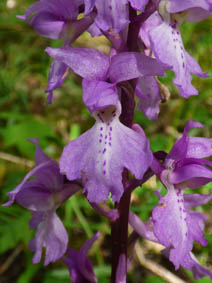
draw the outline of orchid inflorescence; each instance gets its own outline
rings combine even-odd
[[[17,16],[31,25],[38,34],[51,39],[64,41],[61,48],[46,47],[46,51],[53,60],[50,68],[47,89],[49,105],[54,101],[53,91],[62,85],[71,70],[82,78],[83,102],[95,119],[95,123],[92,128],[65,146],[59,164],[47,156],[39,146],[38,139],[29,139],[35,146],[35,166],[15,189],[9,193],[9,200],[4,206],[11,205],[14,201],[33,212],[29,227],[36,230],[35,238],[30,241],[30,249],[34,252],[33,263],[40,263],[43,246],[45,250],[45,265],[62,259],[69,269],[72,282],[98,282],[87,254],[89,249],[98,236],[100,232],[84,243],[80,251],[67,248],[69,239],[66,229],[55,212],[66,200],[81,189],[90,204],[100,213],[107,217],[111,222],[112,236],[112,282],[125,282],[129,261],[127,253],[128,245],[128,223],[137,235],[164,246],[164,254],[174,265],[176,270],[182,266],[192,271],[196,280],[206,275],[212,279],[212,272],[200,264],[192,252],[194,241],[204,246],[208,244],[203,232],[206,216],[192,208],[208,203],[212,198],[212,194],[185,193],[186,188],[195,189],[212,181],[212,162],[206,159],[212,155],[212,139],[188,136],[188,132],[193,128],[204,127],[201,123],[194,121],[187,121],[182,137],[177,140],[169,153],[161,152],[152,153],[149,142],[142,128],[133,122],[135,106],[135,97],[138,102],[137,109],[143,112],[149,119],[156,120],[159,112],[159,105],[163,98],[161,92],[161,84],[156,76],[164,76],[166,69],[172,70],[175,75],[173,82],[178,89],[180,96],[186,98],[199,93],[192,83],[192,74],[205,78],[208,74],[202,72],[201,68],[194,58],[185,50],[180,32],[180,26],[184,21],[195,22],[209,17],[212,13],[212,0],[206,0],[67,0],[39,0],[29,7],[23,16]],[[130,196],[133,190],[147,181],[154,174],[167,190],[165,196],[156,188],[155,193],[158,198],[158,204],[153,208],[152,215],[147,222],[143,222],[136,214],[130,212]],[[109,55],[95,49],[75,47],[71,44],[86,30],[93,36],[105,36],[111,44]],[[107,201],[110,196],[114,204],[114,209],[104,210],[100,204]]]

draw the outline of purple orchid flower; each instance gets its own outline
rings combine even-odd
[[[72,23],[76,21],[79,11],[79,6],[81,1],[76,0],[72,1],[66,0],[41,0],[36,2],[27,9],[24,16],[18,16],[19,18],[24,20],[28,22],[35,30],[39,34],[45,37],[53,39],[60,39],[67,40],[67,28],[71,32]],[[70,37],[73,36],[73,30],[69,35]]]
[[[8,193],[10,198],[9,202],[6,203],[5,206],[11,205],[15,201],[22,206],[32,211],[32,217],[30,221],[30,229],[37,228],[35,238],[30,242],[29,246],[31,250],[35,251],[35,254],[33,258],[33,263],[37,263],[40,262],[42,253],[42,248],[46,247],[45,265],[47,265],[51,262],[54,262],[63,256],[66,251],[68,242],[68,235],[61,221],[57,215],[56,210],[63,202],[80,189],[79,186],[75,185],[64,184],[64,178],[60,173],[58,164],[44,153],[39,146],[37,139],[30,139],[36,146],[35,159],[36,167],[28,173],[21,183],[12,191]],[[34,180],[27,180],[33,176]]]
[[[159,103],[161,100],[160,92],[160,88],[158,83],[154,76],[144,76],[138,80],[135,92],[136,95],[139,99],[138,110],[143,111],[144,114],[151,120],[156,120],[158,116],[159,111],[160,111],[159,107]]]
[[[191,85],[192,78],[191,73],[204,78],[209,76],[207,73],[203,73],[199,65],[193,57],[185,50],[180,33],[180,25],[183,20],[201,20],[210,14],[209,10],[210,8],[206,1],[202,0],[203,1],[161,1],[159,5],[159,15],[157,11],[145,22],[140,34],[146,46],[151,48],[156,58],[169,66],[169,68],[175,72],[174,84],[178,87],[181,96],[188,98],[189,96],[198,94],[197,90]],[[198,13],[200,17],[196,17]]]
[[[110,29],[112,29],[116,34],[125,29],[126,29],[129,22],[129,7],[128,2],[135,10],[144,11],[146,5],[148,4],[149,0],[103,0],[105,1],[99,0],[88,0],[84,3],[89,2],[89,9],[85,9],[89,11],[90,11],[95,7],[97,11],[97,14],[95,20],[95,29],[98,29],[98,32],[94,31],[93,33],[98,35],[98,33],[102,31],[101,30],[105,32],[109,30]],[[93,26],[92,31],[93,31],[94,27]]]
[[[212,3],[211,0],[197,0],[199,1],[191,0],[187,1],[179,0],[168,0],[166,6],[167,11],[171,14],[175,14],[178,16],[182,13],[184,14],[183,17],[186,21],[191,22],[197,22],[202,20],[210,16],[211,15],[211,11],[210,11]]]
[[[123,194],[124,190],[122,182],[122,172],[125,167],[132,172],[137,179],[141,179],[148,168],[152,160],[151,153],[147,139],[142,135],[123,125],[119,120],[120,113],[116,107],[112,105],[94,112],[94,115],[96,122],[92,128],[77,139],[72,141],[64,148],[60,163],[61,172],[66,173],[67,179],[72,180],[82,178],[84,185],[84,192],[86,192],[88,200],[95,203],[107,201],[109,192],[111,192],[113,201],[118,202]],[[70,164],[76,164],[71,168]]]
[[[55,59],[64,62],[78,74],[83,77],[83,100],[86,105],[96,120],[95,124],[92,128],[77,139],[69,143],[64,150],[60,162],[61,172],[66,173],[67,178],[71,180],[82,178],[85,184],[84,189],[90,202],[99,202],[107,200],[109,192],[111,192],[113,201],[119,201],[124,189],[122,183],[122,172],[124,168],[128,169],[134,174],[136,178],[141,179],[151,162],[151,154],[149,149],[149,145],[144,135],[138,133],[120,123],[119,118],[121,111],[117,86],[119,82],[139,77],[157,74],[163,75],[164,71],[164,66],[160,64],[155,60],[136,52],[124,52],[113,56],[111,60],[104,54],[94,49],[70,48],[55,49],[51,48],[47,48],[47,52]],[[71,168],[69,164],[76,164]]]
[[[92,100],[93,105],[89,102],[88,97],[90,97],[90,93],[97,93],[93,97],[101,95],[104,101],[104,92],[110,92],[111,97],[117,90],[117,84],[120,82],[130,80],[136,78],[140,78],[136,90],[136,94],[142,101],[140,108],[144,111],[149,118],[156,119],[159,110],[157,105],[156,107],[154,102],[160,100],[159,89],[158,84],[153,76],[158,75],[163,77],[166,65],[158,63],[156,60],[137,52],[124,52],[108,57],[104,54],[94,49],[65,47],[60,49],[48,48],[45,50],[53,59],[59,61],[75,71],[74,72],[83,77],[83,101],[92,113],[94,108],[99,106],[95,105],[95,99]],[[147,97],[148,95],[152,96],[150,100]],[[106,95],[107,99],[110,96]],[[140,89],[137,88],[141,85]]]
[[[174,204],[171,196],[169,193],[164,197],[157,191],[156,193],[160,200],[160,202],[153,212],[154,216],[149,218],[145,223],[137,216],[133,213],[129,213],[129,223],[137,234],[143,238],[150,241],[162,244],[167,248],[163,250],[163,254],[171,260],[175,265],[176,269],[178,268],[175,261],[178,256],[183,252],[183,255],[180,260],[180,264],[184,267],[193,271],[195,279],[199,279],[205,276],[212,278],[212,272],[207,268],[201,265],[196,258],[192,252],[187,248],[191,245],[186,246],[183,238],[181,234],[185,233],[186,227],[184,226],[178,227],[180,221],[182,220]],[[197,221],[197,225],[193,225],[194,223],[190,226],[192,233],[197,234],[199,229],[198,225],[203,225],[202,218],[206,219],[202,214],[198,212],[192,211],[190,209],[197,206],[205,204],[212,199],[212,195],[186,194],[184,196],[184,205],[186,209],[186,213],[190,214],[194,222]],[[156,215],[159,210],[160,224],[164,223],[159,229],[158,222],[153,219]],[[161,206],[166,210],[163,215],[160,211]],[[176,253],[174,255],[173,249]],[[170,202],[170,205],[167,204]],[[182,241],[180,244],[180,240]]]
[[[207,203],[212,199],[212,194],[208,195],[191,194],[184,194],[185,187],[196,188],[202,185],[206,184],[212,180],[212,170],[208,169],[205,165],[212,166],[211,162],[201,158],[212,156],[212,139],[204,138],[189,137],[187,134],[190,129],[202,127],[202,124],[192,121],[188,121],[182,137],[176,142],[171,151],[165,158],[164,166],[153,161],[152,166],[153,171],[156,173],[169,192],[164,196],[158,194],[160,200],[158,205],[153,209],[152,218],[154,225],[154,233],[159,242],[167,248],[169,259],[174,263],[176,270],[181,265],[193,271],[195,276],[200,276],[195,274],[199,270],[196,262],[191,255],[191,251],[193,247],[193,241],[196,241],[202,245],[207,245],[207,241],[204,237],[203,231],[204,227],[204,220],[207,220],[205,216],[199,212],[191,210],[191,208]],[[212,278],[212,273],[206,274]]]
[[[99,236],[100,232],[97,232],[97,233],[84,243],[85,244],[81,247],[80,251],[78,251],[74,249],[68,249],[66,258],[63,258],[64,263],[68,266],[70,274],[71,280],[75,283],[86,283],[84,282],[91,283],[97,283],[97,279],[94,273],[93,268],[91,262],[87,256],[89,250],[93,244]]]
[[[94,19],[94,13],[91,13],[78,20],[77,18],[79,13],[79,6],[84,3],[80,0],[68,1],[70,0],[41,0],[36,2],[27,9],[24,16],[18,16],[19,18],[24,20],[28,22],[34,29],[37,33],[45,37],[53,39],[62,39],[64,42],[64,46],[70,45],[93,23]],[[51,65],[50,68],[47,88],[45,92],[49,93],[48,100],[48,104],[51,104],[53,99],[53,91],[61,86],[67,77],[69,73],[69,67],[64,63],[54,60]]]

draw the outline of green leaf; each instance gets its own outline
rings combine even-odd
[[[35,149],[34,148],[33,144],[27,141],[28,138],[39,138],[41,144],[46,145],[47,145],[47,138],[54,137],[54,134],[52,128],[47,123],[41,122],[38,120],[31,118],[31,119],[14,124],[7,128],[4,133],[4,142],[6,147],[9,147],[14,146],[24,155],[25,155],[30,158],[33,158]]]
[[[10,249],[15,248],[16,245],[20,242],[24,243],[24,244],[28,245],[28,242],[31,238],[32,234],[31,230],[29,230],[28,224],[30,219],[30,215],[28,211],[19,207],[15,206],[11,207],[0,207],[0,254],[1,254]]]
[[[164,283],[167,281],[163,281],[165,280],[158,278],[160,277],[152,276],[148,276],[145,280],[144,278],[144,282],[147,283]]]

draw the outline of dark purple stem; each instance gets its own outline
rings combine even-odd
[[[111,283],[118,283],[117,276],[117,272],[119,265],[119,260],[121,255],[126,257],[123,262],[123,266],[121,266],[121,270],[123,274],[123,278],[126,278],[127,270],[127,254],[128,232],[128,222],[130,203],[131,193],[132,189],[129,189],[129,185],[128,170],[124,169],[123,174],[123,184],[125,191],[119,203],[116,204],[119,214],[119,219],[111,223],[112,257],[112,266]],[[130,89],[131,89],[130,93],[123,88],[122,87],[121,97],[122,113],[120,117],[120,121],[127,126],[131,128],[133,121],[135,104],[134,97],[134,91],[137,81],[133,80],[128,83],[131,85]],[[138,51],[137,41],[141,22],[136,22],[135,20],[137,16],[136,11],[130,7],[129,10],[130,21],[128,33],[127,43],[127,47],[128,51]]]
[[[151,168],[147,173],[142,180],[137,180],[129,181],[128,170],[124,169],[123,174],[123,178],[122,180],[125,191],[119,203],[117,203],[115,208],[119,211],[119,219],[111,223],[112,257],[112,266],[111,283],[118,283],[118,277],[117,279],[118,269],[120,273],[120,262],[122,262],[121,270],[122,274],[121,278],[126,278],[127,270],[127,258],[128,236],[128,223],[130,204],[131,193],[135,187],[141,184],[152,175]],[[129,10],[129,14],[130,22],[128,31],[127,46],[127,51],[139,51],[137,41],[138,43],[138,37],[141,24],[156,10],[156,6],[150,1],[145,10],[139,17],[135,11],[130,5]],[[136,86],[137,80],[133,80],[126,82],[125,86],[122,86],[121,97],[122,113],[120,117],[120,121],[127,126],[131,128],[133,123],[135,103],[134,98],[134,91]],[[121,257],[122,261],[118,262]],[[125,256],[125,260],[123,260],[123,256]]]

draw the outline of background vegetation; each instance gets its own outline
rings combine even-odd
[[[33,1],[19,0],[0,0],[0,40],[1,44],[0,53],[0,184],[1,204],[7,201],[6,193],[14,188],[33,165],[34,147],[26,139],[30,137],[38,137],[41,145],[45,152],[53,158],[58,159],[65,144],[93,125],[93,120],[83,105],[81,99],[81,79],[72,73],[61,88],[56,91],[54,103],[46,108],[47,97],[44,91],[46,87],[49,67],[51,60],[44,51],[46,46],[59,47],[61,42],[46,39],[39,36],[24,22],[16,18],[16,14],[23,14],[25,10]],[[0,206],[0,283],[19,283],[38,282],[47,283],[70,282],[68,271],[63,263],[59,261],[44,268],[42,264],[32,265],[32,253],[28,248],[28,242],[33,236],[34,232],[29,230],[28,225],[30,213],[15,204],[7,208]],[[162,105],[158,121],[153,122],[144,117],[142,113],[136,112],[135,120],[143,126],[151,142],[152,151],[163,150],[168,151],[183,131],[186,120],[191,119],[199,121],[205,124],[205,129],[192,130],[194,135],[201,135],[205,137],[212,137],[212,78],[204,79],[194,78],[194,85],[198,88],[200,95],[187,100],[180,97],[172,83],[173,73],[169,71],[166,78],[161,79],[169,88],[171,92],[171,99],[166,103]],[[110,227],[106,219],[94,212],[84,197],[79,193],[66,202],[58,211],[65,225],[70,237],[70,247],[79,248],[85,240],[98,230],[102,232],[100,237],[90,254],[100,283],[109,282],[110,266]],[[204,71],[210,70],[212,65],[212,47],[211,36],[212,18],[196,24],[185,24],[181,27],[186,49],[198,60]],[[159,186],[153,177],[143,188],[137,188],[132,198],[132,209],[145,221],[151,214],[152,208],[157,202],[156,196],[151,192]],[[160,255],[160,247],[141,240],[142,253],[149,262],[153,261],[166,268],[188,282],[197,282],[191,278],[191,273],[181,269],[176,273],[172,265],[165,258]],[[195,252],[201,263],[207,266],[212,270],[212,209],[210,204],[198,209],[205,212],[209,220],[205,230],[210,244],[203,248],[195,244]],[[144,267],[135,256],[129,275],[128,282],[160,283],[165,281],[149,271],[148,266]],[[107,52],[109,47],[107,41],[102,38],[93,39],[86,33],[76,42],[77,46],[92,46],[101,50]],[[206,193],[212,193],[212,183],[197,190]],[[198,282],[212,282],[208,279],[204,278]]]

